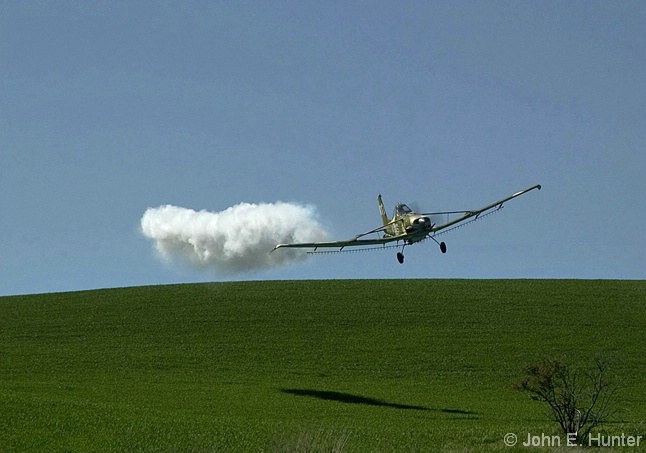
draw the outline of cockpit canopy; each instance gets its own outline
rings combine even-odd
[[[405,215],[411,213],[412,211],[407,205],[403,204],[397,204],[395,207],[394,212],[394,216],[403,215]]]

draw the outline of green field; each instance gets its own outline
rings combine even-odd
[[[546,356],[565,356],[574,364],[589,365],[597,352],[612,357],[620,388],[616,398],[618,413],[602,433],[646,436],[646,281],[494,280],[345,280],[223,283],[143,287],[0,298],[0,452],[48,451],[185,451],[190,452],[321,451],[374,452],[407,451],[546,451],[550,448],[505,447],[503,437],[510,432],[526,439],[527,433],[557,435],[556,425],[547,419],[545,407],[512,388],[526,365]],[[646,439],[640,449],[626,447],[628,451],[646,450]]]

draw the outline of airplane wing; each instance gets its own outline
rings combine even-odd
[[[379,245],[406,239],[409,234],[403,234],[395,236],[388,236],[380,238],[370,239],[360,239],[361,237],[386,230],[391,225],[400,221],[401,220],[394,219],[386,224],[364,233],[362,233],[348,240],[342,241],[303,243],[277,244],[272,251],[272,252],[279,248],[315,248],[340,248],[360,246]]]
[[[541,190],[541,185],[537,184],[503,199],[490,204],[486,206],[475,210],[463,211],[453,211],[441,212],[425,213],[422,215],[433,215],[444,214],[448,215],[455,214],[462,214],[462,215],[452,220],[450,220],[445,223],[438,225],[434,225],[431,230],[434,233],[442,230],[462,222],[473,217],[477,217],[486,212],[494,209],[498,209],[502,208],[503,204],[508,201],[535,189]]]
[[[342,241],[324,242],[302,243],[280,244],[276,245],[272,251],[281,248],[314,248],[315,250],[318,248],[338,248],[342,249],[346,247],[376,245],[380,245],[404,239],[409,235],[405,234],[396,236],[390,236],[382,238],[370,239],[359,239],[360,237],[370,233],[374,233],[384,228],[383,227],[376,230],[366,233],[361,234],[356,237],[349,240]]]

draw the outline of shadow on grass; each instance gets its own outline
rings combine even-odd
[[[293,395],[310,397],[330,401],[334,401],[351,404],[359,404],[364,405],[386,407],[400,409],[427,411],[435,411],[453,414],[470,415],[476,415],[476,412],[467,411],[456,409],[440,409],[430,408],[422,406],[408,405],[392,403],[377,399],[354,394],[332,391],[305,389],[280,389],[280,392]]]

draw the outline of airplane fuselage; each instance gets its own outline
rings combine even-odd
[[[412,243],[423,240],[431,231],[433,225],[429,217],[412,212],[406,205],[398,205],[395,209],[392,224],[386,230],[386,236],[393,236],[408,235],[405,242]]]

